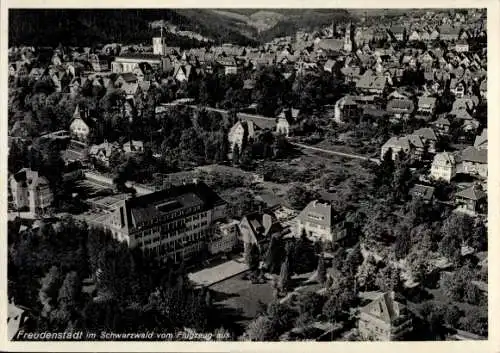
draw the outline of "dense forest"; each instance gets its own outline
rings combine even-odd
[[[56,46],[60,43],[67,45],[90,46],[100,43],[119,42],[125,44],[151,44],[151,37],[156,33],[150,28],[149,23],[156,20],[163,19],[176,26],[181,30],[192,30],[212,39],[217,43],[229,42],[241,45],[253,45],[255,41],[243,35],[234,27],[231,19],[211,16],[207,11],[203,16],[198,16],[191,10],[185,10],[185,14],[179,11],[166,9],[110,10],[28,10],[14,9],[9,12],[9,37],[10,45],[27,45]],[[191,47],[201,46],[196,40],[171,34],[167,39],[172,46]]]
[[[243,22],[231,17],[220,15],[210,10],[188,9],[147,9],[97,10],[83,9],[37,10],[14,9],[9,11],[9,45],[23,45],[56,46],[60,43],[66,45],[91,46],[101,43],[119,42],[125,44],[151,44],[151,37],[156,33],[149,26],[150,22],[162,19],[176,26],[181,30],[189,30],[200,34],[213,40],[215,44],[230,43],[241,45],[256,45],[270,40],[275,37],[292,35],[299,29],[313,30],[330,24],[334,21],[343,21],[352,18],[346,10],[319,9],[315,10],[281,9],[272,11],[285,15],[285,19],[270,29],[257,33],[257,29]],[[179,46],[183,48],[197,47],[203,44],[197,40],[168,33],[167,39],[171,46]],[[243,9],[239,10],[226,10],[248,15],[258,10]]]

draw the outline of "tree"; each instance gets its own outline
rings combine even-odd
[[[41,287],[39,293],[39,300],[42,305],[42,317],[47,316],[52,311],[54,304],[52,303],[56,300],[57,291],[59,288],[61,277],[60,271],[57,266],[52,266],[46,276],[42,278],[41,283]]]
[[[300,296],[298,300],[299,302],[299,315],[302,322],[305,323],[317,317],[322,311],[323,305],[324,305],[324,301],[322,296],[314,292],[309,292]]]
[[[247,249],[245,256],[245,258],[246,262],[252,272],[256,271],[259,267],[260,257],[260,253],[257,244],[253,243]]]
[[[326,280],[326,274],[327,276],[324,260],[322,256],[321,255],[318,261],[317,274],[318,282],[323,285],[325,284]]]
[[[294,184],[288,191],[287,195],[287,199],[291,206],[295,209],[302,209],[311,201],[317,198],[315,193],[311,191],[306,188],[301,184]]]
[[[375,284],[380,290],[384,292],[391,291],[398,291],[402,285],[399,270],[395,267],[391,265],[387,265],[378,272],[375,280]]]
[[[260,342],[264,341],[268,341],[274,336],[273,327],[272,321],[266,316],[259,316],[248,324],[244,337],[251,341],[256,341]]]
[[[448,307],[447,305],[444,315],[444,322],[448,325],[452,327],[456,327],[461,317],[463,317],[464,313],[455,305],[449,305]]]
[[[278,237],[272,236],[266,253],[264,262],[266,267],[269,272],[274,274],[278,273],[281,264],[283,260],[284,252],[282,241]]]
[[[304,273],[312,271],[316,268],[317,264],[317,257],[315,253],[314,247],[314,243],[309,239],[307,237],[304,229],[302,233],[297,241],[294,246],[293,256],[290,260],[291,270],[292,273],[298,273],[296,274]]]
[[[81,292],[81,282],[78,275],[75,271],[70,271],[66,276],[59,291],[58,300],[59,306],[65,308],[69,310],[73,309],[77,304],[78,298]]]
[[[464,285],[464,300],[468,303],[474,305],[478,305],[480,302],[482,295],[481,291],[480,290],[476,285],[469,281],[466,281]]]
[[[232,155],[232,159],[233,165],[235,165],[239,163],[240,157],[240,149],[238,144],[236,144],[233,146]]]
[[[283,292],[287,292],[289,288],[290,284],[290,272],[288,258],[282,263],[279,277],[278,288]]]

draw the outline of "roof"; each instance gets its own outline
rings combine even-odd
[[[334,214],[333,206],[329,203],[319,201],[315,200],[309,203],[299,214],[296,219],[302,222],[306,222],[313,223],[324,226],[330,228],[333,226]]]
[[[453,27],[449,25],[444,25],[439,28],[439,32],[442,36],[443,34],[447,35],[458,35],[460,31],[460,28]]]
[[[487,130],[486,128],[482,131],[481,135],[475,137],[474,147],[476,147],[476,148],[485,143],[487,143],[488,139],[487,134]]]
[[[437,141],[437,137],[433,129],[426,127],[427,128],[422,128],[414,131],[413,134],[421,137],[424,139],[432,141]]]
[[[434,123],[434,125],[448,125],[448,126],[450,125],[450,121],[447,119],[443,117],[441,117],[437,119]]]
[[[367,89],[379,89],[383,90],[385,88],[386,84],[386,77],[367,74],[363,74],[360,78],[356,85],[356,88]]]
[[[157,60],[160,61],[161,59],[161,55],[150,54],[146,53],[127,53],[117,56],[116,59],[122,58],[125,59],[129,58],[132,59]]]
[[[137,82],[137,77],[134,73],[130,72],[126,73],[124,73],[120,74],[124,81],[128,83]]]
[[[461,160],[464,161],[474,162],[483,164],[487,164],[487,157],[488,151],[484,149],[479,149],[475,147],[471,146],[464,149],[461,154]]]
[[[412,197],[416,197],[421,198],[425,200],[431,200],[433,196],[435,188],[434,187],[418,184],[411,189],[410,193]]]
[[[273,234],[279,233],[280,235],[283,230],[281,223],[277,219],[276,215],[271,211],[267,210],[263,212],[254,212],[246,215],[242,218],[242,222],[245,221],[250,225],[251,230],[254,237],[261,236],[262,239],[267,238]],[[257,241],[262,240],[256,238]]]
[[[401,311],[406,307],[394,300],[394,292],[387,292],[382,294],[377,298],[367,305],[361,308],[361,312],[367,314],[383,321],[389,325],[401,316]]]
[[[414,102],[408,99],[403,99],[397,98],[399,99],[393,99],[387,103],[387,111],[391,113],[398,113],[402,112],[411,113],[414,109]]]
[[[473,200],[477,201],[486,198],[487,194],[476,186],[472,186],[457,193],[456,196],[457,197]]]
[[[332,38],[328,39],[324,38],[326,39],[322,39],[317,43],[317,47],[320,49],[327,50],[339,51],[343,49],[343,45],[344,43],[342,39],[336,39]]]
[[[436,154],[433,160],[433,164],[444,165],[455,165],[456,163],[455,157],[452,153],[446,152],[442,152]]]
[[[435,106],[436,102],[436,98],[427,96],[425,97],[420,97],[418,101],[418,105],[419,107],[423,106],[427,106],[428,105],[432,107]]]
[[[261,116],[249,114],[241,113],[237,113],[238,118],[242,121],[252,121],[253,125],[254,123],[258,128],[263,129],[267,129],[274,130],[276,126],[276,120],[273,118],[269,118]]]

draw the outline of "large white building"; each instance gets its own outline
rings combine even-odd
[[[27,168],[23,168],[12,176],[10,183],[10,190],[14,206],[19,210],[26,209],[30,214],[35,215],[43,214],[44,211],[52,205],[54,199],[53,194],[50,188],[48,180],[44,177],[38,175],[38,172]]]
[[[296,218],[296,231],[298,235],[301,235],[304,230],[307,236],[316,240],[325,241],[330,241],[332,242],[338,240],[340,233],[334,231],[334,213],[333,206],[328,203],[315,200],[309,203],[299,214]]]
[[[431,177],[437,180],[443,180],[449,182],[453,179],[456,174],[456,161],[454,155],[448,152],[443,152],[435,155],[431,168],[431,172],[430,173]]]
[[[216,222],[225,217],[226,203],[204,183],[193,183],[174,187],[160,191],[123,200],[108,214],[96,222],[110,230],[114,238],[127,243],[130,248],[138,247],[156,257],[162,259],[170,258],[177,262],[183,259],[188,259],[202,251],[210,241],[214,231]]]

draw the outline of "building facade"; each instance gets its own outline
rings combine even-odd
[[[406,307],[394,299],[395,294],[393,291],[384,293],[367,305],[361,308],[358,326],[360,334],[365,340],[386,341],[394,341],[400,339],[412,330],[412,321],[408,314]]]
[[[334,213],[333,206],[328,203],[315,200],[309,203],[299,214],[296,218],[296,232],[299,236],[305,231],[306,235],[311,238],[316,240],[333,242],[340,239],[340,232],[334,232]]]
[[[106,228],[110,230],[114,238],[120,241],[125,242],[132,248],[138,247],[158,258],[163,259],[169,258],[177,262],[190,258],[204,250],[214,232],[215,223],[225,217],[226,209],[226,203],[212,190],[204,183],[193,183],[174,187],[153,193],[132,198],[122,201],[103,219],[97,222]]]
[[[431,168],[431,172],[430,173],[431,177],[437,180],[443,180],[449,183],[456,175],[456,162],[455,158],[452,153],[447,152],[443,152],[435,155]]]
[[[27,168],[23,168],[12,176],[10,183],[10,189],[14,205],[18,210],[25,209],[33,215],[39,215],[44,213],[46,209],[52,205],[54,198],[48,180],[44,177],[39,176],[37,171],[33,171]]]

